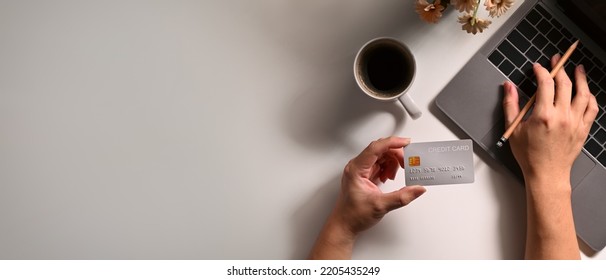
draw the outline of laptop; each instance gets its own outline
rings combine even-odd
[[[566,71],[571,78],[575,66],[580,63],[585,66],[590,90],[597,98],[600,110],[583,150],[574,163],[571,176],[573,212],[577,236],[593,250],[599,251],[606,246],[606,74],[606,0],[525,0],[506,22],[470,60],[439,94],[435,100],[437,107],[468,135],[482,149],[495,159],[506,166],[515,175],[523,179],[519,168],[508,145],[503,148],[497,148],[496,143],[505,131],[502,104],[502,84],[507,78],[516,84],[520,95],[520,106],[523,106],[536,90],[536,83],[533,76],[532,63],[537,62],[550,69],[550,57],[556,53],[563,54],[578,37],[581,42],[565,66]]]

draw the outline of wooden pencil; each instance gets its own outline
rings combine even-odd
[[[529,100],[523,108],[519,113],[513,122],[508,128],[503,135],[496,144],[499,148],[503,146],[507,141],[513,132],[530,109],[534,103],[536,98],[536,93]],[[554,78],[559,70],[561,69],[578,45],[579,41],[580,40],[576,40],[568,49],[553,68],[550,73],[551,77]]]

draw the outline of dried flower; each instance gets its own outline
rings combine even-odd
[[[514,2],[514,0],[486,0],[484,4],[486,6],[486,10],[489,11],[489,15],[492,17],[499,17],[505,13],[512,6]]]
[[[437,23],[442,16],[442,12],[445,7],[441,4],[441,0],[437,0],[432,4],[428,3],[427,0],[417,0],[416,7],[416,11],[423,20],[430,23]]]
[[[478,31],[482,33],[484,29],[486,29],[491,22],[491,21],[483,19],[477,18],[470,14],[466,14],[458,18],[459,23],[463,24],[462,26],[462,30],[466,30],[468,32],[466,33],[471,33],[475,35]]]
[[[491,21],[487,19],[482,19],[477,16],[482,2],[482,0],[415,0],[416,10],[422,20],[431,23],[437,23],[442,17],[443,13],[451,4],[455,10],[462,12],[457,21],[462,24],[462,30],[464,30],[475,35],[479,32],[482,33],[491,23]],[[484,5],[489,16],[493,18],[503,16],[513,5],[516,0],[484,0]]]
[[[450,3],[460,12],[470,12],[474,10],[477,4],[477,0],[451,0]]]

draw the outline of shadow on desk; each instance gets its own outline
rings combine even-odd
[[[407,119],[404,109],[395,102],[380,102],[365,96],[357,86],[352,76],[350,64],[354,57],[346,57],[341,61],[337,61],[335,66],[331,66],[335,73],[321,73],[306,91],[301,92],[287,107],[283,117],[284,129],[295,142],[315,152],[325,153],[336,148],[345,148],[353,156],[360,152],[358,142],[352,136],[361,122],[375,114],[387,113],[393,116],[394,127],[388,128],[381,128],[382,124],[377,125],[377,135],[389,135],[393,134],[402,127]],[[390,130],[379,132],[380,128]]]
[[[404,123],[407,118],[402,107],[395,102],[386,103],[378,102],[364,95],[358,87],[353,77],[353,66],[355,55],[361,46],[372,38],[415,32],[420,28],[431,28],[419,19],[414,10],[414,3],[407,1],[390,0],[384,1],[379,5],[371,1],[340,2],[314,0],[286,2],[271,6],[250,5],[251,12],[266,15],[252,20],[262,30],[266,30],[267,40],[301,62],[297,65],[309,67],[297,69],[296,85],[292,85],[293,92],[284,93],[294,98],[286,105],[283,117],[285,130],[294,141],[313,152],[324,153],[333,149],[343,147],[354,153],[358,153],[359,146],[352,144],[351,132],[360,121],[375,113],[386,112],[394,116],[395,124],[392,131],[378,131],[377,134],[384,135],[394,134]],[[265,9],[270,9],[272,13],[267,13]]]
[[[524,186],[507,168],[494,160],[490,155],[480,148],[475,147],[473,152],[480,157],[491,169],[495,170],[498,176],[492,176],[490,186],[484,186],[492,188],[500,209],[499,220],[499,229],[501,241],[501,259],[524,259],[526,231],[526,200]],[[453,122],[436,107],[435,102],[431,102],[429,110],[436,117],[461,139],[469,139],[469,137]]]
[[[293,239],[293,245],[294,251],[291,259],[306,259],[326,219],[329,215],[336,202],[340,189],[340,174],[318,188],[316,192],[303,204],[296,209],[291,220],[293,224],[292,226],[294,234]]]

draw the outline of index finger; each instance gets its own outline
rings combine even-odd
[[[368,169],[372,167],[381,155],[393,149],[398,149],[404,147],[410,143],[410,139],[406,138],[396,137],[392,136],[392,137],[377,140],[370,143],[368,147],[363,150],[357,157],[353,159],[355,165],[363,169]]]
[[[534,71],[537,81],[537,86],[536,99],[535,106],[542,107],[548,106],[553,108],[554,100],[554,81],[551,77],[550,73],[538,63],[535,63],[533,66]]]
[[[556,84],[555,87],[556,93],[554,98],[556,105],[564,108],[568,108],[570,106],[571,100],[572,87],[572,83],[570,79],[562,66],[557,72],[554,78]],[[558,62],[561,58],[561,57],[558,53],[551,58],[552,67],[555,67]]]

